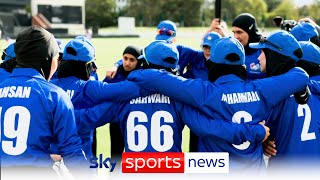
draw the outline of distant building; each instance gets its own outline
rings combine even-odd
[[[79,34],[85,34],[85,0],[31,0],[31,13],[33,18],[32,21],[33,24],[39,25],[45,28],[55,29],[55,33]]]
[[[0,0],[0,29],[2,32],[2,36],[5,37],[13,37],[22,30],[18,27],[25,26],[30,26],[31,24],[31,15],[26,10],[29,5],[30,8],[30,0]]]
[[[85,34],[85,0],[0,0],[0,29],[2,32],[3,36],[15,36],[22,30],[26,27],[35,24],[47,29],[55,34]]]
[[[5,13],[3,12],[9,13],[7,12],[20,11],[25,11],[25,7],[28,5],[30,5],[31,0],[0,0],[0,12]]]

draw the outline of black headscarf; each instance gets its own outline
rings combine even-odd
[[[318,36],[313,36],[315,37],[311,37],[310,40],[310,41],[319,47],[320,47],[320,37]]]
[[[240,65],[230,65],[224,64],[212,63],[211,69],[209,70],[208,77],[209,81],[212,82],[216,81],[218,78],[224,75],[234,74],[235,75],[241,78],[241,79],[246,80],[246,69],[244,66]]]
[[[232,74],[237,76],[244,80],[248,79],[247,78],[247,74],[246,69],[244,65],[233,65],[216,63],[211,61],[212,60],[207,60],[207,61],[205,64],[209,71],[208,74],[208,78],[210,82],[214,82],[215,81],[220,77],[224,75],[227,75]],[[238,54],[234,53],[231,53],[225,56],[225,60],[232,62],[241,60],[240,59],[240,57]]]
[[[319,76],[320,74],[320,64],[315,63],[308,61],[304,60],[300,60],[297,62],[297,66],[302,68],[303,69],[308,73],[310,77],[315,76]]]
[[[141,55],[142,55],[142,51],[139,47],[135,46],[130,45],[132,46],[127,46],[123,52],[123,56],[125,54],[130,54],[136,58],[138,62],[137,63],[136,67],[132,70],[136,70],[141,68],[142,60],[137,58]],[[119,69],[121,73],[124,77],[127,77],[128,76],[130,72],[126,71],[125,70],[123,66],[123,65],[119,67]]]
[[[246,32],[249,36],[249,38],[248,43],[244,46],[245,52],[245,54],[251,54],[257,51],[256,49],[253,49],[249,47],[249,43],[259,42],[261,38],[261,34],[258,31],[258,29],[255,18],[252,14],[248,13],[242,13],[235,18],[232,24],[232,26],[234,26],[240,28]]]
[[[16,67],[29,68],[34,68],[46,78],[44,79],[48,79],[50,73],[51,67],[52,58],[59,54],[59,48],[57,43],[53,35],[44,29],[40,27],[36,26],[32,26],[25,30],[20,33],[19,34],[16,40],[14,50],[16,54],[17,63]]]
[[[297,65],[296,61],[289,57],[290,56],[285,56],[272,50],[268,49],[263,49],[264,52],[266,56],[266,73],[268,77],[273,76],[275,76],[283,74],[289,71],[289,70],[293,68]],[[305,87],[304,89],[298,92],[294,93],[294,97],[296,102],[299,104],[305,104],[308,102],[309,96],[309,91],[308,87]],[[294,52],[300,57],[302,57],[302,51],[303,50],[299,49]],[[310,67],[311,69],[311,66],[307,66]]]
[[[130,45],[132,46],[127,46],[123,52],[123,56],[125,54],[129,54],[133,55],[137,60],[138,58],[141,54],[141,49],[138,47],[134,46]]]
[[[58,68],[58,75],[57,73],[58,78],[64,78],[72,76],[74,76],[85,81],[89,80],[90,78],[90,73],[92,70],[93,65],[92,62],[89,63],[81,61],[71,60],[62,60],[62,61]]]
[[[296,61],[289,57],[281,54],[269,49],[263,49],[264,52],[266,56],[266,73],[268,77],[273,76],[275,76],[283,74],[287,72],[291,69],[296,66]]]
[[[17,64],[17,62],[15,58],[11,59],[10,59],[0,64],[0,68],[2,68],[6,70],[7,72],[11,73]]]

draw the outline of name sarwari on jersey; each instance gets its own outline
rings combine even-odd
[[[0,98],[29,98],[31,91],[31,87],[21,86],[9,86],[11,87],[6,87],[0,88]]]
[[[228,104],[248,103],[253,102],[260,101],[260,98],[257,92],[258,91],[248,91],[250,92],[236,93],[224,94],[223,92],[222,96],[221,101],[223,101],[227,103]]]
[[[131,104],[140,104],[159,103],[170,104],[170,98],[167,96],[160,94],[154,94],[147,96],[143,97],[139,97],[131,100],[130,103]]]

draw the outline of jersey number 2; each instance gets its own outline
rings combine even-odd
[[[299,117],[305,116],[304,121],[303,128],[301,134],[301,141],[306,141],[316,139],[315,132],[309,133],[309,131],[311,120],[311,111],[308,105],[307,104],[301,105],[299,103],[297,111]]]
[[[7,109],[7,110],[4,114],[3,118],[1,117],[2,111],[2,107],[0,107],[0,118],[2,123],[3,121],[3,136],[7,138],[6,139],[2,138],[2,132],[0,132],[0,140],[1,138],[3,152],[9,155],[19,155],[23,153],[27,148],[27,143],[30,121],[30,113],[28,109],[24,107],[20,106],[14,106]],[[1,122],[0,124],[0,128],[2,131]],[[16,120],[17,118],[17,125],[15,125]]]

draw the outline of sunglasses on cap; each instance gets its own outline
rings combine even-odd
[[[175,36],[176,35],[175,31],[171,30],[168,30],[164,28],[162,29],[158,29],[158,34],[162,35]]]
[[[271,46],[275,48],[280,51],[283,51],[281,50],[283,49],[269,41],[264,37],[263,36],[260,40],[260,43],[263,43]]]

